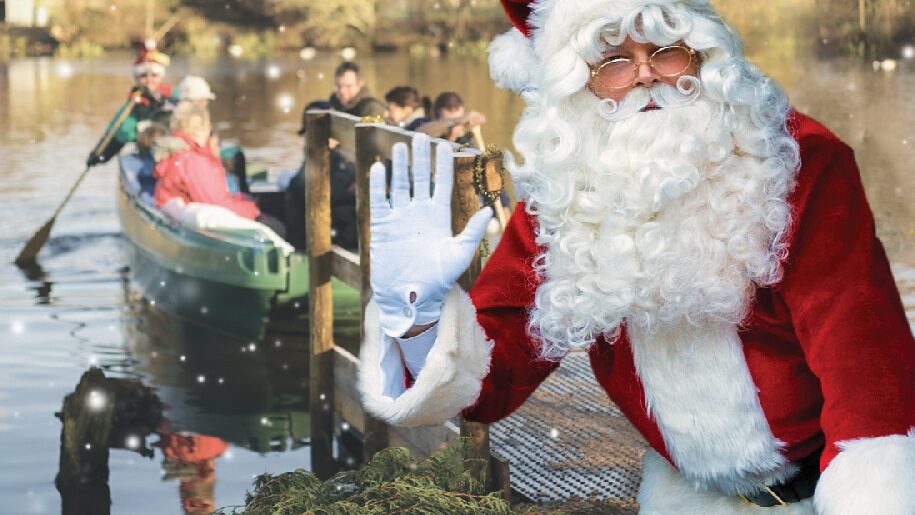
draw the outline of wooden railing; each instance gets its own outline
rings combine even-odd
[[[328,473],[336,469],[332,452],[335,413],[363,435],[365,459],[389,445],[406,446],[418,458],[427,457],[460,434],[471,441],[466,462],[476,477],[489,479],[493,485],[507,492],[507,465],[501,460],[493,461],[489,449],[488,426],[463,420],[431,428],[411,428],[389,427],[363,411],[356,385],[358,358],[342,348],[335,346],[333,339],[333,301],[330,278],[335,277],[361,293],[362,313],[371,296],[369,257],[370,228],[369,189],[369,169],[376,161],[390,159],[392,147],[397,142],[410,143],[414,133],[378,123],[361,123],[359,118],[335,111],[313,110],[306,113],[306,149],[307,251],[310,262],[309,308],[310,312],[310,353],[311,454],[313,470]],[[358,255],[331,244],[330,174],[328,141],[331,137],[339,142],[338,151],[355,159],[357,208],[360,250]],[[463,229],[470,217],[480,209],[480,196],[474,184],[474,166],[480,152],[474,149],[461,149],[454,153],[454,183],[452,203],[452,229],[456,233]],[[458,283],[468,291],[481,270],[481,258],[479,250]],[[499,186],[500,158],[495,158],[486,165],[486,187]],[[487,476],[487,465],[491,463],[491,474]]]

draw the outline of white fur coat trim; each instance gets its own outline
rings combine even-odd
[[[657,423],[668,451],[682,476],[697,489],[718,491],[729,495],[754,492],[765,486],[791,476],[798,469],[781,454],[782,443],[773,435],[759,401],[756,388],[748,369],[736,327],[726,323],[711,323],[695,326],[685,322],[677,326],[658,328],[651,333],[631,323],[628,328],[637,372],[643,385],[648,410]]]
[[[531,86],[539,65],[539,61],[534,53],[531,43],[519,30],[514,28],[509,31],[494,38],[488,48],[488,60],[491,77],[498,87],[519,93]]]
[[[907,435],[898,435],[850,440],[838,443],[840,452],[830,463],[821,476],[814,497],[817,513],[823,515],[857,515],[861,514],[906,515],[915,514],[915,428],[911,428]]]
[[[764,508],[743,500],[736,496],[730,496],[715,492],[701,492],[692,487],[666,460],[652,450],[648,450],[644,459],[641,484],[638,495],[639,511],[640,515],[815,515],[811,498],[785,507],[771,508]],[[877,512],[859,512],[863,513],[879,513]]]
[[[476,402],[481,390],[482,381],[489,369],[492,344],[486,337],[476,318],[476,310],[467,294],[456,285],[447,295],[442,307],[442,316],[437,326],[438,336],[428,355],[424,366],[410,389],[393,390],[391,385],[399,380],[403,385],[403,365],[400,358],[390,360],[390,356],[400,354],[395,341],[383,334],[379,323],[378,308],[373,300],[367,305],[365,313],[365,340],[361,346],[358,385],[365,409],[377,417],[393,425],[412,427],[442,424]]]

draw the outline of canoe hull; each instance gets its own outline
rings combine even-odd
[[[300,255],[284,255],[282,250],[264,242],[234,241],[229,237],[190,230],[176,225],[126,190],[122,173],[121,186],[118,191],[118,212],[123,231],[128,241],[131,275],[145,296],[177,316],[246,338],[259,338],[263,333],[270,311],[276,302],[305,302],[308,285],[308,262]]]
[[[132,280],[140,289],[145,297],[155,302],[157,306],[182,318],[216,328],[228,333],[255,339],[260,337],[267,321],[274,292],[269,290],[251,289],[203,279],[177,272],[159,265],[155,257],[131,241],[128,250]]]

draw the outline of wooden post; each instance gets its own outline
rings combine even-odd
[[[356,127],[356,160],[355,164],[356,176],[356,206],[358,222],[361,278],[361,320],[365,319],[365,308],[371,297],[370,235],[369,173],[371,167],[378,157],[375,133],[381,129],[367,125]],[[365,411],[364,415],[363,454],[366,461],[389,445],[388,426]],[[364,340],[364,323],[360,328],[360,342]]]
[[[60,442],[59,470],[54,482],[62,497],[62,512],[66,515],[80,513],[95,513],[107,515],[110,511],[110,493],[108,485],[109,434],[111,430],[115,404],[114,393],[108,389],[106,378],[100,369],[94,367],[83,374],[73,393],[66,396],[59,416],[62,422]]]
[[[452,198],[452,230],[456,234],[463,230],[471,216],[480,209],[479,195],[475,188],[473,178],[474,156],[456,156],[454,164],[454,186]],[[471,476],[478,480],[485,486],[489,487],[489,466],[490,454],[488,425],[461,419],[460,427],[461,437],[468,439],[464,446],[464,463]],[[468,292],[482,269],[481,256],[478,249],[467,270],[459,280],[459,284]]]
[[[322,479],[330,477],[337,470],[333,455],[334,413],[334,369],[333,306],[330,259],[331,243],[330,174],[328,139],[330,132],[329,114],[323,113],[308,113],[306,117],[306,163],[305,167],[307,251],[309,258],[309,291],[308,295],[310,320],[309,349],[309,393],[311,440],[311,457],[312,471]]]

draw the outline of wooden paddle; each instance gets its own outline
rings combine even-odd
[[[49,237],[51,229],[56,221],[57,217],[70,199],[91,168],[88,164],[85,169],[79,176],[60,204],[45,224],[41,226],[26,243],[15,260],[15,265],[22,266],[35,263],[37,255]],[[107,146],[117,130],[133,110],[133,106],[139,98],[139,93],[133,93],[123,106],[115,122],[111,125],[91,153],[96,156]]]

